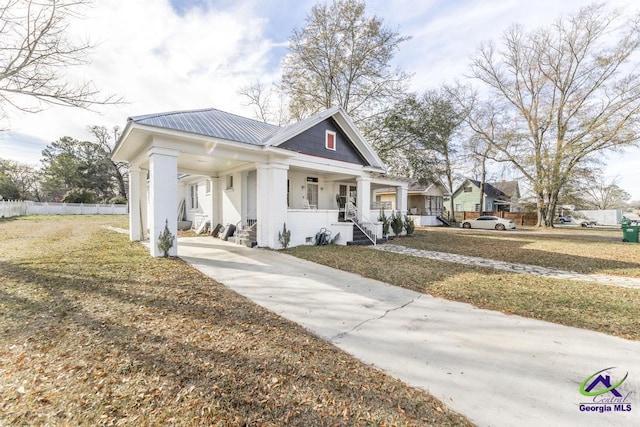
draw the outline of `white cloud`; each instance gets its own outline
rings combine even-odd
[[[84,128],[88,125],[123,126],[128,116],[162,111],[214,107],[248,116],[253,115],[236,93],[239,88],[258,79],[268,83],[278,80],[279,63],[292,29],[305,26],[304,19],[316,1],[260,0],[218,1],[198,0],[194,4],[207,6],[187,9],[181,14],[176,13],[167,0],[101,0],[85,13],[86,17],[73,23],[71,30],[78,39],[89,39],[97,44],[90,57],[91,65],[81,69],[67,69],[68,74],[76,78],[92,80],[105,93],[122,95],[128,103],[114,106],[96,107],[99,113],[53,106],[36,115],[14,112],[8,125],[13,131],[49,142],[66,135],[81,139],[90,137]],[[481,41],[498,38],[511,23],[518,21],[530,29],[547,23],[588,3],[582,0],[540,0],[535,2],[520,0],[424,0],[368,0],[369,11],[381,17],[386,25],[412,37],[410,41],[403,43],[396,59],[399,66],[414,74],[411,89],[421,91],[462,76],[467,71],[470,57]],[[8,144],[11,135],[5,135],[0,150],[0,158],[9,158],[24,148],[21,140],[14,140],[15,151]],[[608,0],[607,4],[627,10],[638,10],[635,0]],[[625,179],[624,188],[640,199],[640,186]],[[625,176],[634,168],[612,166]],[[629,160],[612,158],[611,165]]]
[[[225,11],[213,8],[192,10],[180,17],[166,1],[150,0],[102,0],[86,13],[85,19],[74,23],[71,29],[75,37],[91,40],[97,44],[90,57],[91,63],[87,68],[67,70],[70,76],[79,80],[90,80],[105,93],[123,96],[126,104],[113,106],[95,107],[101,114],[52,106],[38,115],[13,114],[9,127],[50,141],[64,135],[87,137],[84,129],[88,124],[123,125],[127,116],[158,111],[198,108],[212,106],[235,112],[249,114],[238,101],[237,90],[242,86],[258,78],[270,77],[267,68],[272,43],[263,37],[265,19],[254,14],[251,9],[241,3]]]

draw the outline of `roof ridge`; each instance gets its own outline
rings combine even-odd
[[[243,116],[238,114],[225,111],[212,107],[208,107],[206,108],[195,109],[187,110],[177,110],[165,112],[155,113],[145,115],[133,116],[130,117],[132,120],[137,117],[140,117],[144,119],[152,119],[164,116],[164,117],[169,116],[181,114],[195,113],[211,111],[216,111],[225,114],[237,117],[245,120],[249,120],[257,123],[261,125],[266,125],[282,129],[283,127],[281,126],[265,122],[255,119]]]
[[[139,115],[130,117],[132,120],[137,117],[142,117],[145,119],[151,119],[163,116],[169,116],[178,114],[189,113],[193,113],[213,110],[222,111],[212,107],[197,109],[189,110],[177,110],[165,112],[146,114]]]

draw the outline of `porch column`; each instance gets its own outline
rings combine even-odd
[[[213,230],[217,224],[221,223],[222,219],[221,193],[220,184],[220,177],[209,177],[211,192],[211,230]]]
[[[141,188],[140,184],[142,171],[139,167],[130,167],[129,172],[129,235],[131,241],[139,241],[143,240],[143,234],[141,216],[142,215],[141,208],[141,202],[140,198]]]
[[[371,178],[367,176],[362,176],[357,178],[357,194],[356,201],[358,213],[357,218],[358,222],[362,223],[372,219],[366,217],[369,216],[371,204]]]
[[[278,232],[282,230],[283,226],[287,220],[287,187],[288,165],[274,164],[259,164],[257,168],[257,240],[258,246],[274,248],[281,248],[278,238]],[[290,224],[286,224],[288,229]]]
[[[166,221],[170,232],[173,236],[177,236],[177,209],[178,205],[177,186],[177,159],[180,151],[157,147],[153,147],[148,151],[149,159],[149,185],[151,206],[150,225],[150,251],[152,256],[157,257],[164,255],[157,247],[158,241],[158,237],[164,229]],[[175,240],[173,246],[169,252],[170,256],[177,256],[177,240]]]
[[[405,213],[407,212],[408,200],[408,185],[404,185],[396,187],[396,210]]]

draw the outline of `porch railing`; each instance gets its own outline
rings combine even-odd
[[[392,202],[390,201],[375,201],[371,202],[370,210],[378,210],[382,209],[387,210],[391,210],[392,208]]]
[[[352,222],[363,233],[364,233],[374,246],[376,245],[376,237],[374,233],[362,226],[357,219],[359,212],[355,204],[351,202],[347,202],[345,210],[345,219]],[[360,214],[364,222],[373,224],[362,212]]]

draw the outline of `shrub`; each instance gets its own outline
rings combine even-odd
[[[108,200],[108,203],[111,204],[127,204],[127,200],[125,197],[121,196],[115,196]]]
[[[412,218],[408,217],[405,213],[404,220],[404,228],[408,236],[412,235],[415,229],[415,224]]]
[[[157,245],[159,250],[162,251],[165,258],[169,256],[169,251],[173,245],[175,238],[172,234],[168,228],[168,220],[165,220],[165,225],[164,230],[159,234],[158,241]]]
[[[404,225],[401,212],[397,211],[399,212],[393,212],[391,218],[390,217],[391,228],[396,236],[400,236],[402,232]]]
[[[61,202],[68,203],[97,203],[97,197],[95,193],[91,190],[84,188],[73,188],[66,193],[63,198]]]
[[[289,245],[290,241],[291,231],[286,229],[286,223],[284,223],[282,232],[279,232],[278,239],[283,248],[286,249]]]
[[[382,221],[382,230],[383,236],[387,236],[389,233],[390,225],[390,221],[388,217],[387,217],[383,208],[380,208],[380,215],[378,219],[378,221]]]

